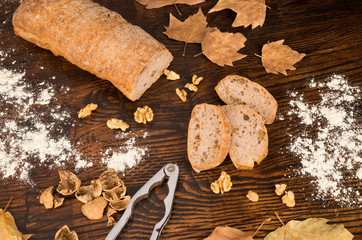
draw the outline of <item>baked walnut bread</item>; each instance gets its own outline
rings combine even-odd
[[[213,168],[221,164],[227,155],[229,150],[231,139],[231,126],[224,112],[218,106],[207,104],[200,104],[195,106],[192,112],[188,130],[187,148],[189,161],[196,172]]]
[[[229,75],[220,81],[215,88],[215,89],[221,100],[227,104],[232,105],[244,104],[250,107],[256,111],[260,115],[263,120],[265,124],[271,124],[275,118],[278,105],[274,98],[265,88],[258,84],[244,77],[236,75]]]
[[[259,163],[267,156],[268,150],[268,137],[267,130],[261,118],[254,110],[247,106],[243,105],[225,105],[220,107],[226,114],[232,127],[231,140],[229,155],[234,165],[239,169],[252,169],[254,166],[254,162]]]
[[[113,83],[126,97],[133,101],[139,99],[144,92],[155,82],[169,65],[173,58],[171,54],[166,47],[140,28],[129,23],[117,13],[109,10],[90,0],[24,0],[13,15],[13,23],[15,34],[43,48],[50,50],[56,55],[60,55],[79,67]]]

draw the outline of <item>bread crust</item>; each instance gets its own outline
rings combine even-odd
[[[143,93],[162,73],[152,80],[147,80],[152,82],[142,89],[140,94],[135,95],[138,78],[147,65],[157,56],[165,56],[169,64],[173,59],[166,47],[140,28],[129,23],[118,14],[89,0],[25,0],[15,12],[12,20],[15,34],[43,48],[50,50],[55,55],[60,55],[79,67],[94,74],[100,78],[108,80],[132,101],[137,100]]]
[[[187,147],[188,157],[189,160],[193,169],[197,172],[203,171],[204,170],[208,170],[220,165],[225,159],[229,152],[231,141],[231,126],[229,121],[226,115],[222,109],[218,106],[204,103],[202,104],[195,105],[195,106],[192,112],[189,124],[188,131]],[[215,107],[220,114],[223,128],[222,129],[220,141],[220,148],[217,156],[214,160],[214,161],[208,163],[201,166],[197,166],[195,163],[194,156],[191,156],[190,151],[189,149],[192,143],[191,142],[191,133],[190,135],[191,127],[191,122],[195,119],[194,112],[198,110],[197,109],[198,107],[203,105],[207,105],[210,106]]]
[[[229,153],[230,159],[231,159],[234,165],[237,169],[244,170],[252,170],[254,166],[254,162],[256,162],[258,164],[267,156],[268,152],[268,145],[269,141],[268,140],[268,136],[267,129],[263,123],[263,131],[265,132],[265,134],[264,138],[265,144],[264,148],[258,156],[258,158],[248,165],[241,164],[237,161],[237,157],[233,155],[233,154],[230,150]],[[262,123],[264,122],[263,121],[259,114],[254,110],[248,106],[244,105],[241,105],[242,106],[246,109],[253,115],[257,118],[258,118],[261,123]],[[234,108],[240,105],[230,105],[228,105]]]
[[[227,81],[228,79],[233,78],[237,78],[242,79],[255,86],[263,92],[263,94],[267,96],[269,100],[273,102],[274,103],[273,105],[275,106],[272,112],[273,112],[273,115],[272,115],[267,119],[264,121],[263,119],[264,124],[270,124],[274,122],[276,116],[276,112],[278,107],[278,104],[274,97],[262,86],[259,84],[244,77],[237,75],[229,75],[227,76],[221,80],[219,82],[215,88],[215,90],[217,93],[220,99],[227,104],[231,104],[223,96],[219,90],[220,85]]]

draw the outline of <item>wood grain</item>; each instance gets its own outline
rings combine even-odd
[[[123,179],[131,196],[155,173],[167,163],[177,163],[180,168],[180,176],[171,218],[162,233],[162,239],[204,239],[216,226],[226,225],[253,233],[268,216],[273,218],[258,233],[254,239],[262,239],[271,231],[281,225],[273,213],[277,211],[285,222],[294,219],[302,220],[311,217],[326,217],[333,223],[343,223],[356,239],[362,239],[362,210],[360,206],[347,207],[338,205],[330,199],[325,201],[315,200],[310,196],[316,191],[308,177],[295,176],[294,169],[300,168],[300,160],[288,153],[287,148],[290,138],[287,134],[287,126],[294,124],[295,119],[276,122],[267,126],[270,140],[269,156],[252,171],[237,171],[228,157],[220,167],[198,174],[193,171],[187,159],[186,144],[188,122],[193,106],[200,103],[222,104],[214,89],[218,81],[229,74],[239,74],[257,82],[269,90],[279,103],[278,114],[285,115],[289,108],[287,90],[303,91],[310,102],[316,101],[319,93],[305,89],[307,79],[313,77],[319,82],[333,73],[346,75],[352,85],[361,86],[362,52],[362,5],[360,0],[304,0],[266,1],[269,8],[264,26],[255,29],[230,27],[236,15],[229,9],[207,15],[209,26],[218,26],[222,31],[241,32],[247,37],[246,46],[240,52],[249,56],[236,62],[234,67],[218,67],[203,56],[193,57],[202,51],[199,44],[188,44],[185,57],[181,56],[185,44],[167,38],[162,32],[168,23],[169,13],[182,19],[197,12],[199,6],[206,14],[215,4],[217,0],[211,0],[197,6],[177,5],[183,16],[178,15],[174,6],[148,10],[133,0],[96,0],[102,5],[119,13],[130,22],[139,26],[166,45],[175,57],[170,68],[183,76],[180,81],[168,81],[162,76],[137,102],[131,102],[109,83],[81,70],[65,60],[14,35],[11,23],[12,14],[20,3],[16,0],[3,0],[0,4],[0,50],[11,50],[10,56],[0,62],[0,67],[12,69],[26,69],[28,82],[35,84],[42,78],[57,86],[69,86],[69,93],[58,97],[57,103],[64,105],[75,119],[79,109],[90,102],[98,103],[100,109],[89,119],[76,121],[76,126],[64,130],[69,132],[73,143],[82,142],[78,150],[94,161],[94,166],[78,174],[85,184],[98,177],[105,168],[99,161],[102,157],[100,150],[123,144],[126,139],[115,139],[116,132],[106,128],[105,121],[112,116],[117,116],[130,124],[130,128],[138,138],[146,131],[150,137],[137,139],[137,145],[149,147],[148,154],[139,165],[125,172]],[[36,186],[22,185],[15,180],[0,180],[0,208],[4,207],[11,196],[15,197],[9,209],[14,216],[21,232],[34,234],[33,239],[53,239],[57,229],[66,224],[78,233],[80,239],[104,239],[110,229],[106,225],[106,218],[96,221],[90,221],[83,216],[80,209],[81,205],[76,199],[67,199],[63,207],[47,211],[38,201],[39,193],[50,185],[56,185],[58,181],[57,169],[50,170],[43,166],[35,168],[30,174]],[[155,224],[162,218],[164,209],[162,200],[167,194],[167,187],[163,186],[152,191],[149,199],[140,203],[136,208],[134,216],[122,233],[120,239],[148,239]],[[267,74],[263,68],[260,59],[253,54],[259,54],[264,43],[281,39],[292,48],[307,55],[301,62],[297,63],[295,71],[288,71],[288,76]],[[181,103],[174,90],[190,81],[193,74],[205,77],[198,92],[190,95],[186,103]],[[217,179],[222,169],[230,174],[233,184],[232,191],[223,195],[214,195],[209,188],[210,183]],[[296,207],[288,208],[281,204],[280,198],[274,194],[274,183],[287,183],[296,195]],[[154,111],[155,117],[153,122],[146,125],[133,122],[133,113],[138,106],[149,105]],[[250,190],[256,190],[261,197],[258,203],[250,203],[244,195]],[[289,132],[295,135],[303,130],[296,124]],[[355,180],[348,184],[360,185],[360,181]],[[71,163],[66,169],[74,170]],[[56,75],[56,79],[49,78]]]

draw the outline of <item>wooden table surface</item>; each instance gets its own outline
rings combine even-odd
[[[135,145],[148,148],[147,154],[137,166],[124,172],[123,179],[131,196],[155,173],[167,163],[176,163],[181,170],[171,218],[162,233],[162,239],[204,239],[216,226],[226,225],[253,233],[269,215],[273,220],[264,225],[254,239],[263,239],[268,233],[281,225],[273,213],[278,212],[284,222],[294,219],[301,220],[312,217],[324,217],[335,223],[342,223],[358,239],[362,239],[362,206],[345,207],[337,204],[331,199],[313,200],[309,197],[317,190],[310,184],[311,178],[296,175],[295,170],[301,167],[300,160],[287,151],[290,138],[286,133],[286,126],[297,119],[277,120],[267,127],[270,139],[269,153],[266,159],[251,171],[236,171],[228,156],[225,162],[215,169],[199,173],[193,171],[187,159],[186,145],[188,121],[193,107],[200,103],[223,104],[214,90],[215,85],[228,74],[239,74],[257,82],[269,90],[279,103],[278,114],[285,116],[290,107],[287,90],[304,91],[308,78],[314,77],[317,81],[321,81],[333,73],[344,74],[352,85],[361,85],[362,4],[360,0],[304,0],[266,1],[268,8],[264,26],[253,29],[240,27],[232,29],[231,25],[236,14],[230,10],[209,14],[207,18],[210,26],[217,26],[223,31],[242,32],[247,39],[246,46],[240,52],[249,56],[236,62],[233,67],[219,67],[203,56],[193,57],[202,50],[199,44],[191,44],[187,46],[186,56],[182,56],[184,43],[168,39],[162,32],[168,23],[170,13],[182,19],[197,12],[200,6],[205,14],[217,1],[211,0],[196,6],[177,5],[183,16],[178,15],[174,6],[148,10],[134,0],[96,0],[102,5],[121,14],[126,20],[141,27],[166,46],[175,57],[170,68],[181,75],[181,81],[167,81],[163,75],[136,103],[128,100],[109,82],[99,79],[73,65],[63,58],[54,56],[51,52],[40,48],[14,35],[11,19],[13,13],[20,3],[16,0],[2,0],[0,4],[0,50],[7,51],[12,48],[11,55],[1,62],[1,68],[22,69],[27,71],[27,81],[32,82],[43,79],[53,84],[61,84],[70,88],[66,95],[59,95],[58,102],[65,105],[75,120],[75,126],[65,130],[70,132],[72,143],[81,142],[80,152],[93,161],[94,166],[79,172],[80,179],[87,185],[107,168],[100,163],[104,149],[111,146],[122,146],[126,139],[115,139],[116,131],[108,129],[104,122],[114,115],[130,124],[130,129],[138,137]],[[4,208],[10,197],[14,197],[9,210],[14,216],[21,232],[34,234],[33,239],[52,239],[59,228],[66,224],[78,233],[79,239],[104,239],[110,229],[106,224],[106,217],[96,221],[87,220],[81,213],[81,203],[74,199],[67,199],[62,207],[47,211],[38,201],[41,190],[58,183],[58,169],[49,169],[45,166],[37,166],[30,174],[35,186],[24,185],[13,179],[3,180],[0,172],[0,207]],[[136,207],[134,217],[122,233],[121,239],[148,239],[155,224],[161,219],[164,211],[162,199],[167,195],[167,187],[161,186],[151,193],[150,198],[142,202]],[[299,52],[306,53],[306,57],[296,64],[296,71],[288,71],[288,76],[266,73],[255,53],[260,54],[264,42],[285,39],[285,43]],[[197,93],[191,94],[185,104],[175,95],[175,89],[190,81],[193,74],[205,77]],[[233,184],[232,190],[224,195],[216,195],[210,189],[210,183],[219,177],[221,170],[230,174]],[[296,206],[288,209],[274,193],[275,183],[286,183],[296,195]],[[133,114],[137,107],[149,105],[154,111],[154,121],[146,125],[134,123]],[[77,110],[91,102],[99,104],[99,111],[87,120],[77,120]],[[261,195],[258,203],[252,203],[245,196],[249,190],[255,190]],[[312,101],[317,92],[307,92],[307,101]],[[301,126],[296,124],[294,133],[298,134]],[[66,169],[74,172],[74,165],[70,164]],[[148,132],[148,137],[142,139],[142,132]]]

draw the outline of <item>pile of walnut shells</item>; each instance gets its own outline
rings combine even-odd
[[[101,176],[96,180],[92,180],[90,185],[86,186],[81,186],[81,181],[74,173],[67,171],[60,171],[59,173],[60,181],[56,189],[58,193],[54,193],[54,186],[50,187],[43,191],[40,197],[40,203],[44,205],[46,209],[56,208],[61,206],[64,201],[64,197],[75,196],[80,202],[84,203],[81,208],[82,212],[88,219],[93,220],[101,219],[103,216],[104,210],[109,203],[107,214],[108,221],[107,226],[113,226],[115,223],[115,219],[111,216],[118,211],[126,209],[131,197],[126,194],[126,187],[123,182],[118,176],[114,169],[110,169],[101,174]]]

